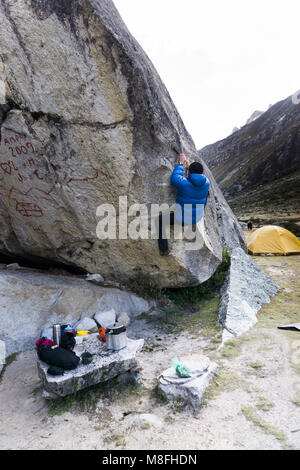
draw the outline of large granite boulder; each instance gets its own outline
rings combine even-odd
[[[98,205],[111,203],[116,210],[117,223],[122,210],[119,206],[119,197],[123,196],[122,204],[133,204],[174,203],[177,192],[170,186],[170,175],[181,150],[192,160],[200,160],[195,147],[166,89],[145,53],[128,31],[111,0],[85,0],[78,2],[71,0],[8,0],[0,3],[0,116],[1,134],[0,159],[0,252],[16,256],[49,260],[79,267],[90,273],[98,273],[109,279],[126,279],[138,265],[147,275],[160,274],[162,286],[180,286],[195,285],[208,279],[221,261],[223,245],[246,247],[244,236],[237,221],[223,197],[207,167],[205,173],[213,183],[205,212],[205,222],[197,227],[198,243],[195,247],[185,239],[172,242],[172,257],[160,258],[156,240],[135,240],[129,239],[105,240],[97,238],[96,229],[100,219],[96,214]]]

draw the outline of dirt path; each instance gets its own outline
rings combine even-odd
[[[299,281],[300,267],[300,257],[256,257],[256,261],[281,287],[279,294],[260,310],[258,324],[250,332],[220,348],[215,336],[204,335],[202,329],[166,335],[157,328],[140,356],[143,369],[143,386],[137,389],[127,386],[121,390],[108,389],[101,395],[80,404],[65,400],[59,409],[57,405],[49,414],[49,406],[41,396],[35,362],[35,352],[21,353],[6,369],[0,383],[0,449],[233,449],[300,449],[300,332],[277,330],[278,325],[299,321],[300,289]],[[174,355],[183,351],[187,355],[200,353],[209,355],[220,367],[219,374],[209,388],[204,405],[197,414],[159,400],[154,391],[157,375],[168,366]]]

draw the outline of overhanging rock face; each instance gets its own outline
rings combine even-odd
[[[106,278],[126,279],[137,265],[148,274],[160,274],[162,286],[180,286],[195,285],[209,278],[221,261],[223,245],[246,247],[245,240],[238,223],[205,165],[205,172],[212,184],[205,212],[205,221],[198,229],[198,246],[191,250],[191,243],[185,240],[172,242],[172,256],[166,259],[159,256],[157,240],[101,240],[96,235],[96,228],[99,218],[95,213],[100,204],[113,204],[119,217],[119,196],[127,196],[128,207],[135,203],[151,204],[174,203],[177,193],[170,185],[170,175],[181,149],[191,161],[199,159],[196,149],[179,116],[166,89],[148,58],[128,31],[110,0],[84,0],[80,2],[69,0],[8,0],[0,3],[0,83],[1,87],[0,106],[1,139],[0,148],[0,252],[34,258],[49,259],[82,268],[91,273],[99,273]]]

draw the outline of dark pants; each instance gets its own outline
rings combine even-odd
[[[163,252],[167,252],[168,250],[168,241],[165,237],[163,222],[163,215],[162,212],[159,216],[158,221],[158,226],[159,224],[158,231],[158,242],[159,250]],[[170,226],[173,226],[175,222],[176,223],[175,219],[174,212],[170,212]],[[184,226],[184,224],[182,221],[182,226]]]

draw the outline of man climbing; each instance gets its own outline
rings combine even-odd
[[[178,190],[176,210],[170,213],[170,225],[174,225],[174,223],[189,224],[196,224],[204,215],[204,209],[209,191],[210,183],[208,179],[203,174],[203,167],[201,163],[197,162],[190,163],[182,152],[179,158],[179,163],[175,168],[171,177],[171,184]],[[158,242],[160,253],[163,256],[169,255],[168,242],[165,235],[165,231],[163,221],[163,214],[159,214],[159,235]],[[189,172],[187,179],[183,176],[184,172],[184,163]]]

